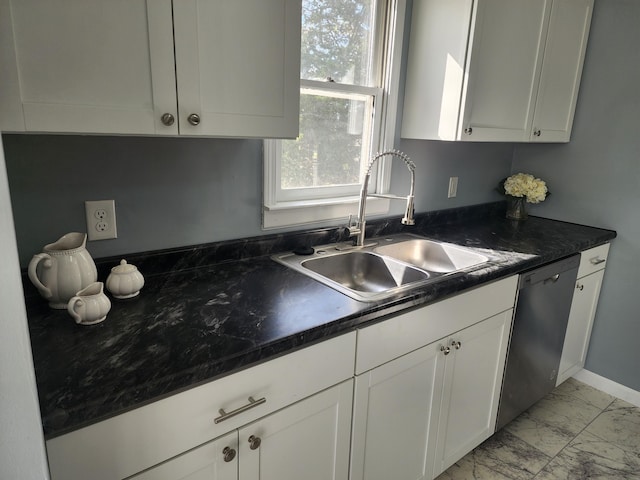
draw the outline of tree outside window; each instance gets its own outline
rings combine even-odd
[[[374,98],[370,88],[374,85],[374,54],[377,5],[375,0],[303,0],[302,11],[301,92],[300,117],[300,137],[294,141],[283,141],[280,171],[281,190],[306,189],[359,184],[363,166],[371,155],[373,133]]]

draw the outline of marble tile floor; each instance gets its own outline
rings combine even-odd
[[[544,398],[439,476],[437,480],[577,480],[586,479],[609,480],[625,480],[640,479],[640,408],[602,392],[576,380],[570,378]]]

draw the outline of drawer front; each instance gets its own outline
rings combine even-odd
[[[601,245],[582,252],[578,274],[578,278],[585,276],[605,268],[610,245],[608,242],[607,244]]]
[[[323,342],[172,396],[112,418],[47,441],[47,449],[52,480],[111,480],[125,478],[213,439],[288,405],[353,376],[355,352],[355,331]],[[237,411],[241,413],[225,417],[221,415],[220,408],[227,413]],[[255,406],[250,403],[249,396],[256,402]]]
[[[480,321],[514,307],[518,276],[513,276],[447,299],[397,316],[358,331],[356,363],[356,374],[360,374],[377,366],[450,335]]]

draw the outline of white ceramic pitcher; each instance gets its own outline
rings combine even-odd
[[[86,248],[86,233],[71,232],[63,236],[57,242],[44,246],[43,253],[35,254],[28,266],[28,277],[37,288],[40,294],[49,301],[49,307],[57,309],[66,309],[68,301],[78,292],[97,280],[97,272],[95,263]]]
[[[78,292],[69,300],[67,308],[68,312],[74,319],[77,324],[84,325],[93,325],[104,321],[111,308],[111,303],[103,290],[103,282],[95,282]]]

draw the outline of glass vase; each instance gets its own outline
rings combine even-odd
[[[525,220],[528,215],[526,209],[526,201],[525,197],[519,197],[507,196],[507,203],[506,218],[513,220]]]

